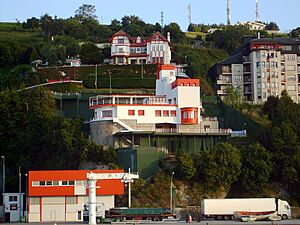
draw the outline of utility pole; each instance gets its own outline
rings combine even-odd
[[[112,73],[109,69],[108,71],[110,79],[110,88],[109,92],[111,95],[112,91],[112,86],[111,75]]]

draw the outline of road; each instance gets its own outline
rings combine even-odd
[[[300,225],[300,219],[295,219],[297,220],[291,219],[293,220],[275,221],[264,221],[248,222],[228,221],[210,221],[192,222],[191,225]],[[135,222],[130,221],[126,222],[112,223],[114,225],[136,225],[141,224],[160,225],[180,225],[184,224],[188,225],[185,221],[173,222],[139,222]],[[75,223],[58,222],[46,223],[46,222],[41,224],[46,225],[66,225],[64,224],[71,225],[79,225],[83,224],[87,225],[87,223],[79,223],[81,222]],[[1,223],[1,225],[20,225],[23,223]],[[26,223],[29,225],[37,225],[42,223]]]

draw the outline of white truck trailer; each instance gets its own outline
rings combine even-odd
[[[238,211],[253,212],[261,212],[272,211],[276,214],[282,219],[286,219],[291,218],[291,210],[289,205],[287,201],[282,200],[273,198],[233,198],[229,199],[206,199],[202,200],[201,205],[201,218],[213,218],[217,220],[221,220],[226,219],[224,220],[234,219],[234,212]]]

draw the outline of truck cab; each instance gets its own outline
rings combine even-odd
[[[285,201],[278,199],[278,215],[280,215],[283,220],[290,218],[291,218],[291,209],[287,201]]]

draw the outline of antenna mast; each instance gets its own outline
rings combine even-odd
[[[259,14],[259,7],[258,0],[256,0],[256,21],[260,21]]]
[[[188,12],[188,18],[189,26],[192,22],[191,9],[191,4],[188,4],[187,8]]]
[[[161,11],[161,32],[163,35],[163,20],[164,16],[163,15],[163,11]]]
[[[227,25],[230,25],[231,23],[230,7],[230,0],[227,0]]]

